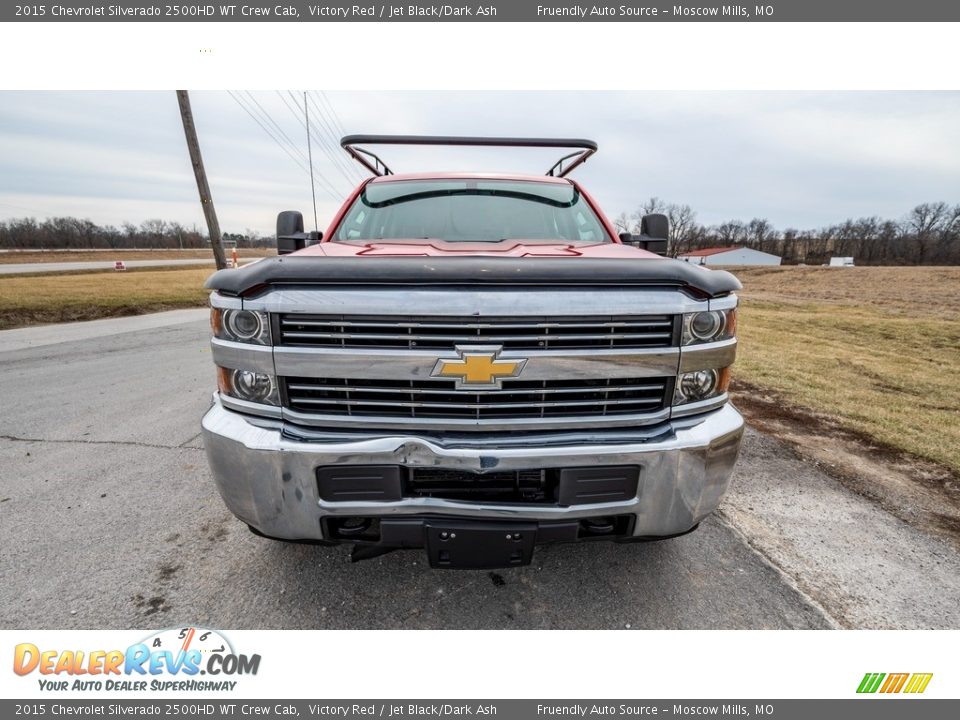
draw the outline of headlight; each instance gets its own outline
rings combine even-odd
[[[674,405],[701,401],[724,394],[728,389],[730,377],[730,367],[718,369],[705,369],[681,374],[678,378],[674,399]]]
[[[225,326],[228,332],[239,339],[248,340],[255,338],[260,335],[263,329],[263,324],[259,315],[255,312],[240,310],[242,311],[228,311],[225,320]]]
[[[270,375],[247,370],[218,367],[218,388],[222,394],[249,402],[279,406],[279,394],[275,378]]]
[[[226,340],[264,345],[271,345],[271,340],[269,317],[266,312],[231,309],[211,308],[211,327],[215,337]]]
[[[709,340],[720,334],[724,326],[724,317],[722,313],[714,311],[715,312],[702,312],[694,314],[691,318],[690,323],[690,332],[693,337],[699,340]]]
[[[721,311],[707,311],[685,314],[683,318],[683,330],[682,345],[687,345],[725,340],[734,337],[736,333],[736,309]]]

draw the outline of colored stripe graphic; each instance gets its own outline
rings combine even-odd
[[[866,673],[857,690],[857,693],[875,693],[879,687],[881,682],[885,678],[885,673]]]
[[[932,673],[916,673],[912,675],[904,693],[923,693],[932,678]]]
[[[899,693],[907,680],[909,673],[891,673],[887,678],[880,690],[881,693]]]
[[[878,692],[885,694],[907,693],[914,694],[923,693],[932,679],[933,673],[892,673],[888,675],[881,673],[866,673],[856,691],[860,694],[870,694]]]

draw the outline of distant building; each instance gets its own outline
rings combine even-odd
[[[760,265],[781,265],[781,257],[753,249],[733,246],[734,247],[709,248],[693,251],[679,255],[678,259],[698,265],[721,266]]]
[[[836,256],[830,258],[829,265],[831,267],[854,267],[854,257],[842,257]]]

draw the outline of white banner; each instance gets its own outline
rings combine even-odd
[[[162,631],[0,631],[0,650],[4,655],[0,689],[3,698],[133,699],[154,697],[335,699],[342,698],[483,698],[675,697],[680,698],[805,698],[908,697],[902,693],[857,693],[866,674],[907,674],[902,690],[912,674],[932,674],[923,691],[910,697],[960,698],[955,650],[959,638],[957,631],[654,631],[632,632],[588,631],[223,631],[187,625]]]

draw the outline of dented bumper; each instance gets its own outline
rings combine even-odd
[[[247,416],[224,407],[217,397],[202,421],[204,443],[217,488],[231,511],[259,533],[284,540],[345,540],[331,534],[331,518],[376,518],[387,522],[386,527],[428,527],[432,523],[474,521],[532,524],[543,529],[539,539],[578,539],[557,529],[598,517],[626,517],[630,523],[620,525],[619,539],[665,537],[687,532],[716,508],[727,488],[743,434],[743,418],[730,404],[699,416],[676,419],[654,427],[600,431],[489,435],[484,437],[357,431],[340,432],[292,427],[280,420]],[[636,468],[636,493],[616,500],[562,505],[558,502],[517,503],[483,502],[405,495],[383,499],[332,500],[319,486],[318,469],[337,466],[399,467],[401,473],[410,468],[444,468],[482,476],[489,473],[535,469]]]

